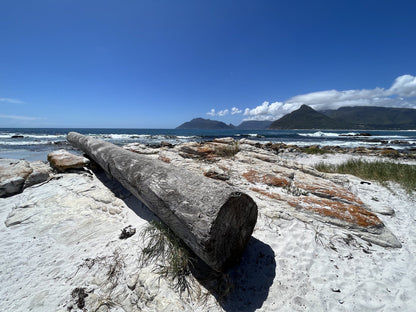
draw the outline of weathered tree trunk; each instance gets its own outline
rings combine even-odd
[[[247,195],[239,192],[223,182],[213,180],[154,159],[125,150],[110,143],[73,132],[69,132],[67,138],[70,143],[83,151],[145,204],[185,242],[190,249],[212,268],[217,271],[223,271],[235,263],[239,261],[251,235],[257,219],[257,207],[254,201]]]

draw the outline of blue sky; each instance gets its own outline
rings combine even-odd
[[[0,127],[87,127],[172,128],[195,117],[209,118],[238,124],[245,119],[276,119],[305,103],[315,108],[335,108],[348,105],[368,105],[410,107],[416,108],[416,1],[225,1],[146,1],[134,0],[112,1],[42,0],[32,1],[1,0],[0,6]]]

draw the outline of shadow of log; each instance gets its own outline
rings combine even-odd
[[[275,277],[276,262],[275,261],[275,255],[271,247],[252,236],[243,255],[240,263],[229,270],[227,277],[211,270],[205,265],[197,263],[192,273],[198,280],[217,300],[217,301],[225,311],[233,312],[241,311],[250,312],[260,308],[268,297],[269,291]]]
[[[119,182],[115,179],[113,179],[107,175],[107,173],[97,165],[97,168],[93,169],[95,175],[107,188],[113,192],[115,196],[122,200],[131,210],[141,218],[149,222],[153,220],[159,220],[159,218],[144,204],[129,191]]]

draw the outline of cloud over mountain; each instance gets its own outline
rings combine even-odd
[[[356,90],[347,90],[343,91],[333,90],[319,91],[295,96],[283,102],[276,102],[270,103],[266,101],[260,105],[252,109],[246,108],[244,112],[245,120],[276,120],[289,113],[299,108],[302,104],[306,104],[316,110],[335,109],[345,106],[374,106],[389,107],[416,108],[416,77],[411,75],[404,75],[396,78],[392,85],[389,89],[380,88]]]
[[[217,112],[215,109],[211,109],[208,113],[205,114],[212,116],[218,116],[222,117],[227,115],[229,114],[233,115],[237,114],[241,114],[242,112],[243,111],[235,107],[234,106],[231,110],[231,111],[228,109],[221,110]]]

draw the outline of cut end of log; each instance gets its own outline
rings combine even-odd
[[[221,208],[211,230],[212,235],[209,242],[213,247],[213,255],[212,259],[218,259],[217,263],[212,263],[211,266],[218,271],[224,271],[231,267],[239,262],[244,251],[247,245],[255,226],[258,214],[257,206],[253,199],[244,193],[234,192],[224,205]]]

